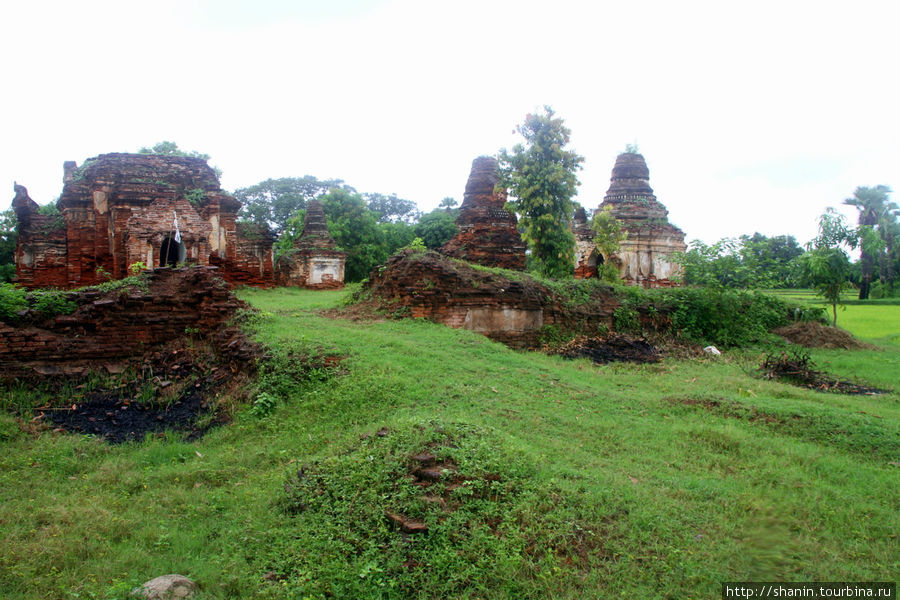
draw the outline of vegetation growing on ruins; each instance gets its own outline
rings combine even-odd
[[[68,292],[55,290],[40,290],[28,291],[7,283],[1,283],[0,288],[0,320],[12,323],[20,320],[23,315],[41,319],[59,315],[69,314],[75,310],[76,306],[68,297]]]
[[[627,239],[628,234],[624,227],[623,223],[612,214],[611,207],[607,206],[604,210],[595,211],[592,217],[591,227],[595,234],[593,240],[596,247],[603,257],[611,257],[619,251],[622,242]],[[617,282],[620,276],[618,267],[613,261],[604,260],[597,268],[599,280],[610,282]]]

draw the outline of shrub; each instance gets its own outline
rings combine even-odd
[[[795,306],[776,297],[762,293],[718,288],[696,287],[661,290],[661,308],[670,314],[674,334],[698,343],[710,343],[725,347],[746,345],[764,340],[772,329],[785,325],[799,317],[815,315],[795,312]]]
[[[77,308],[76,303],[69,299],[69,293],[57,290],[37,290],[27,294],[26,298],[29,304],[29,308],[42,317],[51,317],[59,315],[71,314]]]
[[[76,304],[70,299],[67,292],[56,290],[38,290],[29,292],[10,284],[0,284],[0,319],[11,322],[18,320],[20,311],[29,309],[43,318],[72,313],[76,308]]]
[[[19,288],[12,284],[4,283],[0,285],[0,319],[8,321],[14,320],[18,317],[17,313],[27,308],[26,295],[25,290]]]

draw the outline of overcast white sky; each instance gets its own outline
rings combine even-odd
[[[342,179],[362,192],[395,193],[429,211],[446,195],[461,200],[472,159],[519,142],[512,130],[530,110],[550,104],[573,131],[571,147],[585,157],[578,200],[590,209],[602,202],[616,155],[636,141],[650,166],[652,188],[690,239],[712,240],[746,233],[795,234],[802,243],[814,235],[816,217],[828,206],[837,206],[860,185],[900,185],[899,2],[854,0],[669,2],[505,1],[338,0],[324,1],[254,0],[28,1],[0,6],[0,58],[2,148],[0,152],[0,210],[10,206],[15,179],[41,204],[55,200],[62,189],[62,162],[174,140],[183,149],[208,153],[223,172],[222,186],[230,191],[269,178],[309,175]]]

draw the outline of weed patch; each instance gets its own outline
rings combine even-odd
[[[534,469],[521,457],[506,449],[499,436],[493,431],[464,424],[428,422],[372,435],[301,469],[287,479],[278,506],[294,520],[299,543],[293,555],[279,557],[270,568],[303,595],[370,598],[461,597],[491,591],[491,597],[523,597],[529,594],[531,576],[553,573],[560,575],[586,571],[605,555],[594,551],[604,543],[604,525],[588,522],[573,503],[556,490],[539,490],[532,480]]]
[[[780,380],[817,391],[850,394],[876,394],[885,393],[889,391],[857,383],[835,379],[815,369],[815,364],[807,353],[801,350],[796,350],[792,352],[783,352],[779,354],[767,354],[758,372],[763,378]]]
[[[270,348],[265,357],[260,363],[258,371],[257,394],[251,411],[258,416],[265,416],[271,413],[279,403],[295,398],[301,397],[310,386],[327,381],[339,372],[339,365],[345,357],[339,353],[327,351],[317,346],[299,341],[292,341]]]

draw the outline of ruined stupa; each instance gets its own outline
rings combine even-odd
[[[517,220],[515,215],[505,210],[506,189],[495,189],[499,179],[497,159],[483,156],[474,159],[466,186],[463,202],[456,223],[460,232],[442,247],[441,252],[446,255],[486,266],[520,270],[525,268],[525,245],[517,229]]]
[[[593,234],[585,219],[583,224],[579,224],[576,217],[576,277],[589,277],[597,275],[597,264],[611,260],[618,266],[621,277],[626,283],[651,287],[666,287],[678,284],[673,280],[680,272],[680,266],[670,261],[672,253],[686,251],[685,233],[668,221],[668,211],[657,199],[649,185],[649,170],[642,154],[627,152],[618,156],[612,171],[611,184],[598,210],[609,207],[613,216],[622,222],[627,238],[621,243],[619,251],[614,256],[603,256],[592,242]]]
[[[594,234],[589,223],[585,209],[579,205],[574,214],[573,221],[573,231],[576,241],[575,258],[576,256],[575,278],[579,279],[598,278],[598,261],[599,253],[593,242]]]
[[[56,205],[58,215],[42,214],[23,186],[16,185],[13,206],[19,223],[16,256],[17,283],[25,287],[73,288],[126,277],[136,268],[154,268],[193,264],[218,267],[218,274],[231,283],[268,287],[274,284],[272,253],[273,237],[267,228],[237,221],[240,202],[221,189],[216,172],[201,158],[144,154],[109,153],[86,160],[80,167],[73,161],[64,162],[64,189]]]
[[[336,249],[336,243],[328,231],[326,217],[320,202],[313,200],[307,204],[302,233],[295,241],[292,249],[280,256],[276,265],[276,281],[278,285],[316,289],[339,289],[343,287],[346,253]]]

